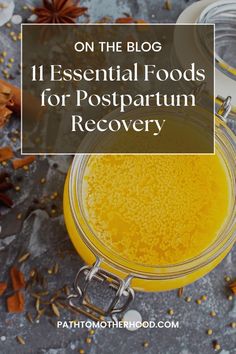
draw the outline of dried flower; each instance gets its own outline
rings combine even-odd
[[[75,23],[78,16],[84,15],[87,10],[87,7],[80,7],[71,0],[43,0],[43,7],[39,7],[35,8],[34,13],[38,16],[37,21],[39,23]]]

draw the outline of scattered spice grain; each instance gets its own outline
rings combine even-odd
[[[51,305],[52,310],[56,317],[60,317],[60,313],[58,308],[53,302]]]
[[[23,337],[19,336],[16,337],[16,338],[19,344],[24,345],[25,345],[25,341]]]
[[[30,256],[30,253],[28,252],[24,254],[18,259],[19,264],[20,263],[23,263],[24,261],[25,263],[26,259],[27,261]]]

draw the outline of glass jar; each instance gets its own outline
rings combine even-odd
[[[177,21],[177,24],[185,23],[206,24],[215,24],[215,86],[216,106],[219,107],[227,96],[232,96],[231,106],[232,105],[231,111],[228,118],[229,124],[233,129],[236,129],[236,3],[232,0],[205,0],[203,1],[196,2],[186,8],[180,15]],[[195,51],[197,56],[200,49],[205,54],[213,55],[209,51],[209,45],[208,47],[209,38],[206,31],[198,31],[200,45],[198,45],[189,39],[187,35],[183,40],[184,40],[190,51]],[[177,60],[182,60],[179,56]]]
[[[222,114],[221,118],[216,117],[216,145],[217,153],[221,155],[225,163],[230,180],[230,210],[227,221],[215,241],[209,247],[196,257],[178,264],[172,264],[168,266],[147,266],[126,260],[103,244],[89,226],[83,207],[83,202],[82,183],[85,169],[91,155],[77,155],[74,159],[66,180],[64,192],[64,212],[65,220],[69,235],[77,251],[88,266],[82,267],[82,272],[85,272],[87,283],[81,288],[78,284],[79,276],[81,275],[81,271],[79,272],[75,283],[80,295],[86,295],[86,290],[89,282],[96,276],[116,281],[117,287],[117,293],[120,288],[130,293],[131,287],[137,291],[164,291],[182,287],[190,283],[203,276],[217,266],[222,259],[227,255],[234,243],[236,238],[236,137],[228,127],[224,120],[226,120]],[[133,292],[129,294],[133,298]]]
[[[217,1],[210,5],[205,8],[201,13],[199,17],[197,22],[202,24],[211,23],[215,23],[215,54],[216,68],[221,71],[226,75],[234,80],[236,76],[236,5],[235,1]],[[201,32],[201,41],[204,45],[207,50],[208,47],[208,37]]]
[[[229,1],[208,1],[209,4],[199,14],[196,22],[200,24],[213,23],[215,24],[215,66],[216,70],[215,74],[216,90],[217,95],[216,104],[221,105],[226,96],[231,95],[232,97],[232,108],[228,120],[232,129],[236,130],[236,98],[235,94],[236,84],[236,5],[235,1],[227,0]],[[206,33],[200,32],[200,39],[206,51],[208,47],[208,38]]]

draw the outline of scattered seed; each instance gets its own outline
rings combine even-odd
[[[236,327],[236,322],[231,322],[230,325],[231,328],[235,329]]]
[[[30,272],[30,276],[31,278],[35,277],[36,273],[36,270],[34,269],[33,268]]]
[[[50,213],[52,217],[53,216],[56,214],[56,209],[52,208]]]
[[[19,336],[16,337],[16,338],[19,343],[19,344],[24,345],[25,345],[25,341],[23,337]]]
[[[168,312],[169,315],[173,315],[174,314],[174,310],[173,309],[169,309]]]
[[[216,317],[216,312],[215,311],[211,311],[210,313],[211,317]]]
[[[50,276],[53,272],[53,270],[52,269],[48,269],[48,273]]]
[[[53,273],[56,274],[58,273],[59,269],[59,265],[60,264],[56,263],[53,268]]]
[[[30,294],[33,298],[37,299],[40,298],[40,295],[36,293],[32,292]]]
[[[61,302],[57,301],[55,302],[57,306],[63,309],[65,308],[63,304]]]
[[[32,316],[30,312],[29,311],[26,315],[27,320],[31,323],[33,323],[33,319]]]
[[[50,293],[47,291],[42,291],[38,292],[38,294],[41,298],[41,296],[46,296]]]
[[[64,292],[66,296],[69,296],[70,294],[70,290],[68,286],[66,284],[63,289]]]
[[[201,298],[202,301],[206,301],[207,300],[207,296],[205,295],[204,294]]]
[[[87,344],[91,344],[92,340],[90,337],[87,337],[85,340]]]
[[[230,282],[231,281],[231,277],[229,276],[225,276],[225,278],[224,278],[226,282]]]
[[[41,178],[40,183],[43,184],[47,181],[46,180],[45,178]]]
[[[45,312],[46,308],[42,309],[38,311],[37,312],[37,316],[35,318],[35,322],[39,321],[39,320],[41,317]]]
[[[164,5],[164,9],[169,11],[172,10],[172,4],[170,0],[165,0]]]
[[[213,330],[212,329],[209,329],[208,328],[207,333],[209,336],[213,334]]]
[[[56,317],[60,317],[60,313],[57,306],[53,303],[51,305],[53,313],[54,313]]]
[[[92,328],[89,332],[90,335],[94,335],[95,333],[95,332]]]
[[[29,170],[29,166],[28,165],[24,165],[23,168],[26,172],[27,171]]]
[[[84,349],[80,349],[79,352],[79,354],[85,354],[85,353]]]
[[[189,296],[185,298],[185,301],[189,303],[190,301],[191,303],[192,298]]]
[[[221,348],[220,344],[216,341],[213,341],[213,347],[215,351],[217,351],[221,349]]]
[[[202,302],[201,299],[197,299],[196,302],[199,306]]]
[[[20,186],[16,185],[18,186],[15,186],[15,191],[17,191],[17,192],[21,190]]]
[[[18,219],[16,220],[21,220],[22,218],[22,213],[18,213],[16,217]]]
[[[35,305],[36,310],[39,311],[40,309],[40,297],[37,297]]]
[[[28,252],[24,254],[18,259],[19,264],[20,263],[21,263],[25,262],[30,256],[30,253]]]
[[[148,348],[149,346],[149,342],[148,341],[144,341],[143,346],[144,348]]]
[[[182,287],[178,289],[178,296],[179,298],[183,296],[183,292],[184,288]]]
[[[56,292],[50,299],[50,303],[52,303],[60,296],[60,292]]]

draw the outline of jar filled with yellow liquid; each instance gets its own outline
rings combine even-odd
[[[165,291],[182,287],[200,278],[217,266],[230,250],[235,242],[236,234],[236,137],[227,125],[228,121],[226,117],[230,109],[228,98],[224,103],[215,119],[215,155],[77,155],[74,159],[66,180],[64,194],[64,212],[67,229],[74,246],[86,264],[79,272],[76,278],[75,285],[77,296],[81,298],[81,306],[85,305],[89,314],[108,315],[119,313],[127,307],[134,295],[133,289],[137,291]],[[113,287],[115,293],[110,305],[104,310],[89,303],[86,292],[88,286],[93,280],[106,281]],[[86,278],[83,286],[79,286],[79,279],[82,275]],[[119,305],[122,295],[125,299],[124,304]],[[76,309],[71,300],[70,305]]]
[[[76,155],[66,181],[64,195],[64,212],[66,225],[71,239],[78,252],[88,266],[82,269],[87,275],[89,281],[96,275],[111,281],[113,275],[117,286],[117,291],[130,290],[130,286],[137,291],[164,291],[182,287],[203,276],[214,268],[226,255],[234,244],[236,233],[236,225],[235,221],[236,211],[235,197],[236,191],[236,138],[223,120],[216,116],[216,128],[215,155]]]

